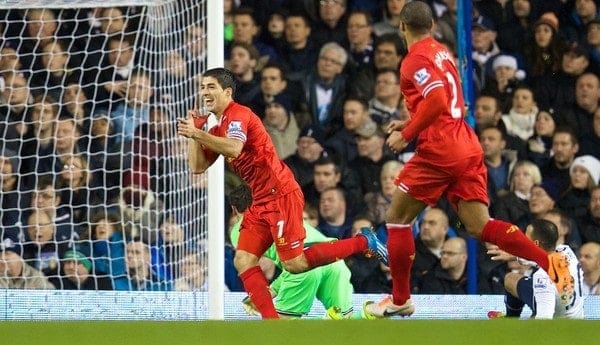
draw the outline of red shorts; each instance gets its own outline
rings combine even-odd
[[[285,261],[297,257],[302,254],[306,235],[303,223],[303,218],[304,198],[300,190],[284,195],[274,200],[260,204],[252,204],[244,214],[243,220],[240,229],[240,235],[237,248],[251,253],[259,257],[274,243],[280,260]]]
[[[434,206],[441,196],[445,196],[456,211],[458,200],[473,201],[480,201],[488,206],[489,200],[487,192],[487,170],[483,161],[483,154],[459,160],[433,163],[429,160],[424,159],[417,154],[411,158],[403,168],[394,182],[397,186],[412,197],[430,206]]]

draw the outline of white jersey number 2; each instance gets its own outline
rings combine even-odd
[[[458,91],[457,82],[454,77],[450,72],[446,72],[445,76],[449,84],[451,85],[452,89],[451,110],[451,114],[452,118],[462,118],[463,116],[462,111],[458,106],[457,108],[458,98]]]

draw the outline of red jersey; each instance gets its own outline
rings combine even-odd
[[[446,94],[448,102],[446,109],[431,125],[418,134],[416,149],[417,153],[423,157],[435,161],[449,161],[483,154],[482,148],[474,131],[464,120],[464,102],[460,78],[451,53],[437,41],[429,37],[412,45],[408,53],[401,63],[400,76],[401,90],[404,96],[409,111],[412,117],[429,92],[437,88],[443,88]]]
[[[238,175],[249,184],[253,194],[253,203],[258,204],[271,200],[288,193],[300,189],[291,170],[278,158],[275,148],[260,119],[248,108],[233,101],[226,107],[218,124],[209,130],[209,134],[239,140],[244,143],[242,151],[237,158],[225,157]]]

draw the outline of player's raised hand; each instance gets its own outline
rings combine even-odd
[[[178,119],[177,130],[178,134],[187,138],[193,138],[193,133],[200,130],[196,128],[195,121],[195,115],[198,114],[197,110],[189,110],[187,117]]]
[[[402,120],[393,120],[387,125],[386,130],[386,132],[389,134],[393,132],[394,131],[399,131],[403,129],[406,125],[406,121]]]

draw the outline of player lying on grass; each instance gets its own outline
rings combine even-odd
[[[520,317],[525,303],[532,311],[532,317],[539,319],[551,319],[555,317],[562,317],[578,319],[584,318],[584,303],[582,294],[581,283],[584,275],[575,254],[568,245],[561,244],[557,246],[558,232],[556,225],[548,220],[536,219],[526,228],[526,236],[547,253],[560,252],[566,255],[569,259],[569,269],[574,279],[574,293],[568,297],[568,300],[561,300],[561,296],[546,271],[538,267],[535,263],[521,260],[496,248],[488,250],[494,260],[511,261],[515,260],[524,261],[521,263],[531,267],[523,273],[517,272],[510,272],[505,275],[504,284],[506,291],[505,303],[507,312],[489,311],[488,317],[493,318],[504,317]]]
[[[270,290],[275,302],[275,308],[281,317],[298,318],[308,314],[316,297],[326,309],[325,319],[361,318],[358,316],[353,317],[353,310],[352,299],[353,287],[350,282],[351,273],[343,260],[339,260],[333,263],[299,274],[293,274],[283,269],[275,248],[273,245],[265,252],[264,256],[274,261],[277,266],[282,270],[281,274],[270,284]],[[228,197],[234,213],[243,213],[251,202],[251,190],[243,184],[233,190]],[[306,233],[305,245],[309,246],[313,243],[330,241],[335,240],[325,236],[305,221],[304,226]],[[231,227],[230,234],[232,243],[237,246],[241,222],[241,218]],[[248,297],[243,300],[243,306],[248,313],[254,315],[260,315]]]

